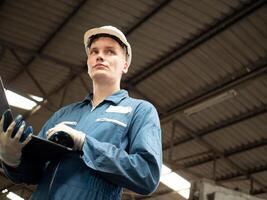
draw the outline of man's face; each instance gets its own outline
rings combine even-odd
[[[120,82],[122,74],[127,73],[128,69],[128,65],[126,61],[126,58],[125,51],[116,41],[111,38],[107,37],[100,37],[93,42],[90,47],[88,53],[87,66],[88,64],[88,73],[92,79],[93,80],[104,81],[107,83],[114,83],[119,81]]]

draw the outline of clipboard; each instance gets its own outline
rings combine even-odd
[[[72,149],[56,143],[32,134],[32,138],[28,144],[23,147],[22,152],[22,157],[29,159],[43,161],[48,161],[56,159],[68,153],[75,152]],[[6,97],[3,83],[1,77],[0,78],[0,115],[2,116],[4,112],[8,109],[10,109],[11,110]],[[10,121],[10,124],[13,120],[13,115]]]
[[[57,159],[64,155],[75,151],[72,149],[56,143],[40,137],[33,135],[32,134],[32,138],[30,141],[22,150],[22,156],[27,159],[34,160],[45,161],[49,161]]]
[[[8,109],[10,109],[5,93],[4,87],[3,84],[1,77],[0,78],[0,120],[4,112]]]

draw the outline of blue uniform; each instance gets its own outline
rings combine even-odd
[[[83,155],[76,153],[71,153],[56,160],[45,164],[23,159],[19,167],[14,170],[4,165],[4,170],[7,176],[16,183],[38,184],[37,190],[33,194],[31,198],[35,200],[50,199],[78,199],[103,200],[107,199],[112,200],[120,199],[121,196],[122,186],[140,194],[148,194],[154,191],[159,183],[162,160],[161,131],[160,124],[157,112],[153,105],[143,100],[132,99],[125,90],[121,90],[108,97],[93,110],[90,95],[82,102],[72,104],[61,109],[54,114],[46,123],[39,134],[42,137],[46,137],[46,131],[61,122],[66,121],[76,122],[75,129],[84,132],[86,135],[83,147]]]

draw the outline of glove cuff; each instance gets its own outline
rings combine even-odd
[[[18,167],[21,161],[20,159],[15,159],[13,160],[12,158],[10,159],[11,158],[7,159],[2,158],[2,161],[7,165],[13,168],[14,168]]]
[[[83,145],[84,143],[86,134],[82,132],[78,131],[75,135],[74,142],[74,150],[82,150]]]

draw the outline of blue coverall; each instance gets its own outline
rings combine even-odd
[[[58,200],[60,199],[69,200],[77,199],[82,200],[116,200],[121,198],[122,186],[140,194],[149,194],[155,190],[159,183],[162,160],[161,132],[159,118],[156,110],[153,105],[146,101],[136,99],[129,97],[127,90],[121,90],[108,97],[93,110],[91,100],[92,95],[88,95],[84,101],[72,104],[62,108],[53,115],[44,125],[39,134],[40,137],[46,138],[46,131],[61,122],[66,121],[77,122],[75,129],[86,133],[85,141],[82,149],[83,155],[76,153],[70,153],[56,160],[45,163],[41,163],[31,160],[22,159],[21,163],[18,168],[14,169],[3,164],[4,172],[9,178],[16,183],[38,184],[37,190],[33,194],[31,200],[45,200],[49,199]]]

